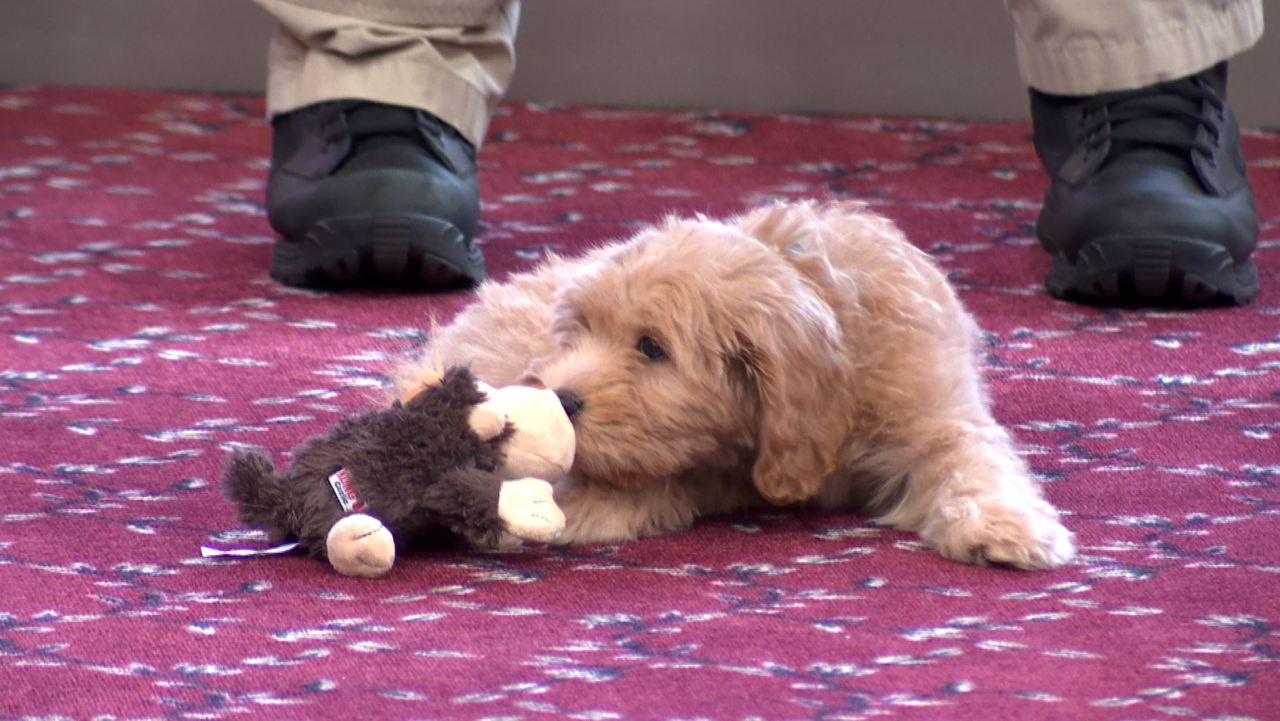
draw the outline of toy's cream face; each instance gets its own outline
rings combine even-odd
[[[575,448],[575,431],[555,393],[548,389],[519,386],[510,386],[497,389],[484,388],[489,397],[482,405],[491,407],[500,412],[515,426],[516,431],[507,441],[504,447],[506,458],[504,473],[514,478],[532,477],[554,482],[566,478],[573,464]]]

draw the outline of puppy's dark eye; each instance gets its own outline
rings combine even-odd
[[[644,336],[637,342],[636,349],[651,361],[664,361],[669,358],[664,348],[655,340],[652,337]]]

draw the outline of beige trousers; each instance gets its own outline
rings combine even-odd
[[[268,54],[267,108],[271,116],[324,100],[358,98],[425,109],[442,118],[478,146],[482,141],[494,106],[505,92],[514,68],[514,39],[519,19],[519,0],[255,0],[278,21]],[[1017,58],[1025,83],[1047,93],[1077,95],[1134,88],[1200,71],[1251,47],[1263,33],[1262,0],[1005,0],[1014,24]]]
[[[1032,87],[1051,94],[1080,95],[1135,88],[1199,72],[1250,48],[1263,34],[1262,0],[1004,0],[1014,23],[1016,52],[1023,81]]]
[[[519,19],[519,0],[254,0],[274,17],[278,25],[268,48],[267,113],[272,116],[325,100],[355,98],[426,109],[450,124],[477,147],[481,144],[493,109],[508,86],[514,67],[514,39]]]

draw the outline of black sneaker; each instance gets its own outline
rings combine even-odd
[[[284,284],[310,287],[389,286],[437,289],[474,285],[486,277],[482,254],[473,241],[480,213],[473,147],[451,127],[425,111],[370,102],[342,100],[315,104],[273,119],[273,156],[267,191],[268,222],[283,237],[276,242],[270,270],[272,276]]]
[[[1258,240],[1258,220],[1240,146],[1238,124],[1225,102],[1226,63],[1201,73],[1136,90],[1083,97],[1061,97],[1030,91],[1036,150],[1052,179],[1035,229],[1042,245],[1055,256],[1046,284],[1053,296],[1116,304],[1193,305],[1249,302],[1258,292],[1257,269],[1249,257]]]

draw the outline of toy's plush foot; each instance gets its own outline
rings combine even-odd
[[[498,514],[507,525],[508,532],[522,539],[540,542],[548,542],[554,539],[565,527],[565,516],[555,502],[552,486],[544,480],[532,478],[503,482],[499,495]]]
[[[372,578],[382,576],[391,569],[395,558],[394,540],[390,532],[377,518],[364,514],[354,514],[342,518],[331,529],[326,539],[327,554],[333,568],[343,575]]]

